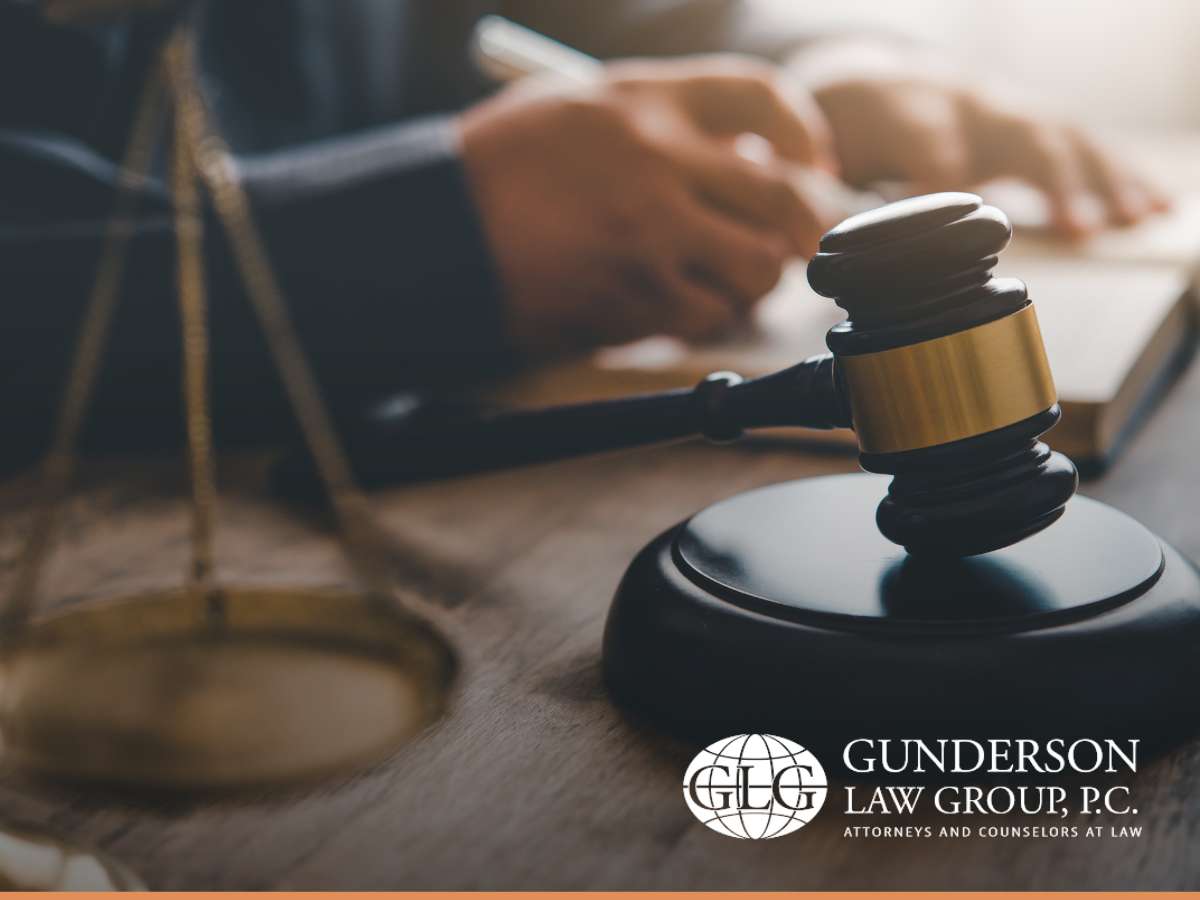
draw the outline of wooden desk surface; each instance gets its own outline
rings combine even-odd
[[[680,775],[697,747],[633,727],[608,701],[599,674],[600,639],[609,600],[626,563],[646,540],[702,505],[745,488],[782,479],[851,470],[853,458],[758,447],[716,448],[692,444],[383,492],[377,508],[394,541],[396,581],[447,631],[466,664],[453,710],[443,722],[376,770],[299,793],[210,804],[135,805],[0,779],[0,809],[103,847],[138,871],[155,888],[429,889],[1190,888],[1200,887],[1200,740],[1144,767],[1133,784],[1145,836],[1135,839],[864,840],[844,838],[841,812],[825,813],[798,834],[761,844],[719,837],[694,820],[680,799]],[[170,582],[181,573],[187,541],[179,463],[126,463],[90,467],[83,497],[73,508],[48,593],[70,599]],[[1179,382],[1112,472],[1083,489],[1133,514],[1193,558],[1200,559],[1200,493],[1196,449],[1200,444],[1200,368],[1194,366]],[[221,570],[231,579],[346,580],[336,547],[319,522],[290,517],[264,495],[261,464],[251,460],[225,466]],[[28,518],[28,485],[14,482],[0,489],[0,554],[10,564]]]

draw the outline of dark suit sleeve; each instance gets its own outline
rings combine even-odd
[[[353,369],[352,359],[362,359],[367,382],[396,385],[471,375],[490,368],[506,356],[499,290],[458,151],[457,130],[450,117],[414,121],[241,160],[240,168],[261,227],[293,303],[298,323],[314,352]]]
[[[427,119],[237,161],[257,219],[306,349],[330,400],[347,408],[405,386],[464,381],[508,363],[497,285],[456,148],[456,132],[448,119]],[[43,433],[46,413],[57,397],[93,275],[116,185],[117,167],[76,141],[21,132],[0,132],[0,260],[6,317],[0,336],[0,378],[9,411],[23,410]],[[168,198],[162,183],[151,181],[139,187],[141,206],[98,400],[112,424],[178,420],[179,327],[174,288],[174,244]],[[206,230],[214,364],[212,368],[218,413],[251,425],[265,423],[282,398],[222,233],[212,226]]]
[[[592,3],[571,3],[560,0],[503,0],[501,14],[600,58],[648,55],[675,55],[728,51],[749,53],[780,62],[800,48],[825,36],[805,27],[795,17],[776,13],[741,0],[608,0]]]

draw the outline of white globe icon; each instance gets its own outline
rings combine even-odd
[[[704,825],[721,834],[742,839],[771,839],[794,832],[806,824],[819,812],[828,791],[824,770],[813,754],[797,743],[774,735],[758,734],[741,734],[722,739],[709,745],[693,759],[684,776],[683,795],[689,808]]]

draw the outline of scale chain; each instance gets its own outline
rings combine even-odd
[[[262,239],[227,145],[211,125],[194,70],[194,49],[191,31],[183,27],[171,38],[164,56],[178,123],[178,133],[185,142],[194,165],[211,198],[216,215],[229,236],[230,244],[246,293],[259,322],[337,518],[345,550],[375,601],[391,596],[384,553],[372,523],[369,504],[357,485],[322,398],[320,389],[304,354]],[[197,399],[189,390],[189,400]]]
[[[177,250],[177,276],[183,347],[183,390],[193,499],[192,508],[192,579],[196,588],[207,592],[211,586],[214,557],[213,545],[216,498],[216,478],[212,455],[212,428],[207,370],[209,351],[206,290],[203,265],[203,223],[197,187],[197,173],[183,116],[177,113],[174,118],[171,182]]]
[[[161,67],[173,107],[171,179],[178,256],[177,271],[184,363],[183,385],[192,489],[192,586],[213,590],[216,491],[208,381],[209,343],[204,275],[203,222],[198,183],[206,187],[219,220],[228,234],[239,272],[336,515],[343,546],[374,602],[394,605],[384,552],[366,498],[356,483],[306,359],[226,144],[210,125],[194,71],[192,33],[186,26],[178,28],[164,48]],[[62,503],[75,468],[77,444],[105,348],[128,253],[129,240],[136,228],[137,186],[148,178],[163,104],[163,80],[156,66],[149,74],[121,166],[114,212],[108,227],[48,451],[40,466],[35,520],[18,559],[13,586],[0,602],[0,634],[8,638],[26,625],[35,607],[42,574],[59,532]]]
[[[49,448],[41,464],[33,506],[35,513],[29,534],[17,560],[15,580],[0,604],[0,633],[5,635],[23,628],[34,609],[45,565],[55,544],[60,525],[61,507],[76,464],[76,447],[89,404],[118,299],[130,239],[136,227],[135,216],[139,198],[134,188],[145,181],[150,169],[163,105],[162,82],[152,73],[140,97],[131,134],[121,163],[114,210],[108,225],[70,370],[65,382]]]

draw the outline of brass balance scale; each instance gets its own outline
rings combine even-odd
[[[194,72],[194,40],[183,24],[167,38],[140,103],[122,170],[122,190],[110,225],[48,454],[42,464],[36,518],[18,562],[14,585],[0,604],[0,760],[7,769],[35,777],[144,790],[224,791],[314,778],[380,760],[444,711],[457,664],[449,644],[427,623],[402,607],[390,587],[365,497],[356,485],[296,335],[226,145],[213,129]],[[171,140],[170,176],[178,256],[177,293],[181,311],[185,402],[191,485],[191,567],[180,587],[74,605],[50,614],[38,614],[38,588],[55,540],[75,461],[74,452],[116,305],[136,203],[131,189],[149,170],[165,115]],[[205,189],[230,240],[241,277],[335,511],[340,537],[363,588],[240,586],[216,578],[213,552],[216,492],[209,404],[207,311],[200,190]],[[0,835],[0,884],[28,882],[6,863],[5,840],[38,843],[39,837],[12,829]],[[120,885],[119,868],[100,860],[97,871]]]

